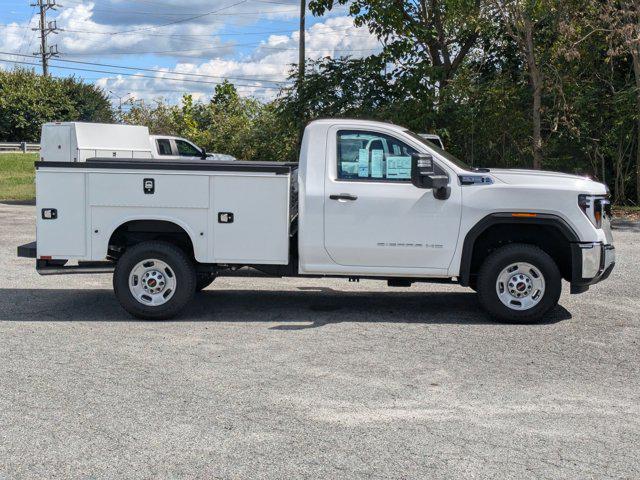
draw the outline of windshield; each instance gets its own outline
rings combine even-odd
[[[427,146],[434,150],[437,154],[441,156],[458,167],[462,169],[471,171],[474,169],[461,160],[454,156],[448,152],[442,149],[432,142],[406,129],[404,133],[410,135],[414,139]]]

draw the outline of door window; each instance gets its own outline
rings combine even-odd
[[[170,140],[166,139],[159,139],[156,141],[157,145],[158,154],[161,155],[165,155],[169,156],[172,155]]]
[[[337,165],[338,179],[349,180],[373,180],[409,182],[411,177],[411,155],[417,151],[398,139],[382,133],[354,130],[342,130],[337,132]]]
[[[192,144],[183,140],[175,140],[179,156],[189,156],[191,157],[196,156],[201,156],[203,153]]]

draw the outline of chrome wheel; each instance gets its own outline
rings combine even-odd
[[[541,272],[538,268],[531,264],[523,262],[511,264],[502,270],[498,276],[496,283],[496,292],[501,302],[510,309],[522,311],[530,309],[537,305],[544,296],[545,288],[545,279]]]
[[[140,262],[131,270],[129,277],[129,288],[131,293],[137,301],[145,305],[154,306],[159,306],[164,304],[170,300],[174,294],[176,289],[176,275],[168,264],[162,261],[155,259],[148,259]]]

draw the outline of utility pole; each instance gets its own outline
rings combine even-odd
[[[305,73],[305,24],[306,4],[306,0],[301,0],[300,9],[300,16],[299,49],[299,73],[298,71],[299,82],[302,83],[304,79]]]
[[[31,30],[40,31],[41,43],[39,52],[34,52],[34,55],[40,55],[42,63],[43,75],[46,76],[49,74],[48,67],[48,62],[51,57],[54,57],[59,55],[57,44],[47,47],[47,36],[52,33],[57,35],[58,31],[56,20],[47,22],[46,13],[49,10],[54,10],[61,5],[56,5],[56,0],[37,0],[37,3],[32,3],[31,6],[39,8],[39,12],[40,20],[38,28],[34,28]]]
[[[109,90],[108,93],[116,99],[118,99],[118,114],[120,123],[122,121],[123,105],[123,99],[128,99],[126,98],[132,95],[132,94],[133,93],[129,92],[124,95],[118,95],[118,94],[114,92]]]

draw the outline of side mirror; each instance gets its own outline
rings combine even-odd
[[[435,198],[444,200],[450,196],[449,180],[446,175],[436,175],[434,163],[432,155],[423,153],[414,153],[411,158],[411,178],[412,184],[418,188],[427,189],[432,189]]]
[[[207,160],[207,153],[205,149],[202,149],[201,152],[201,159],[205,160],[206,158]]]

